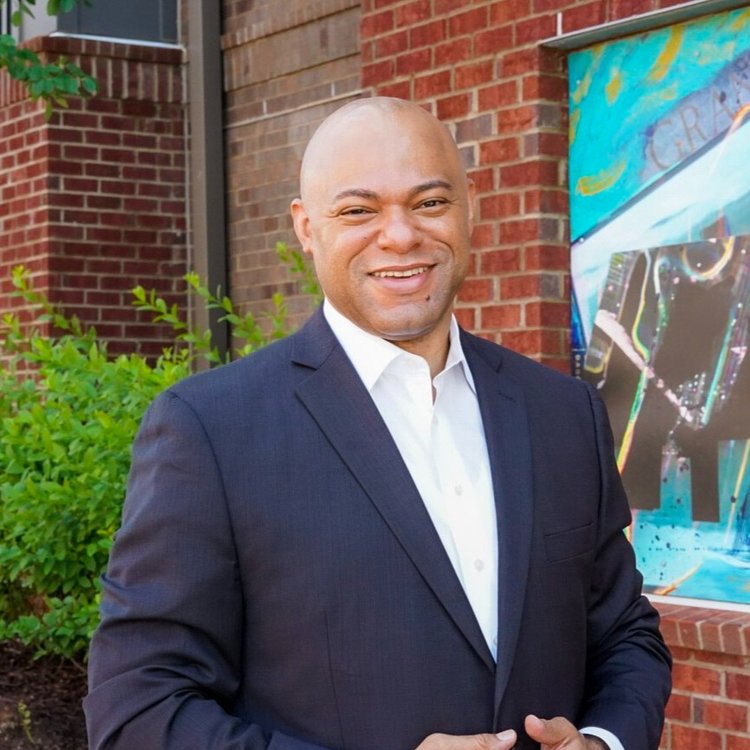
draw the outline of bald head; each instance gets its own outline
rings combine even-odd
[[[463,169],[457,147],[447,127],[419,105],[405,100],[388,97],[375,97],[355,100],[338,109],[322,122],[307,145],[302,161],[300,173],[300,190],[303,201],[310,196],[310,192],[320,175],[331,168],[337,156],[359,152],[368,147],[384,149],[394,148],[397,142],[430,144],[440,149],[448,167],[463,174]]]

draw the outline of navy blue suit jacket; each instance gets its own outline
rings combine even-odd
[[[603,406],[590,388],[493,344],[462,333],[462,343],[476,383],[493,475],[499,548],[499,625],[497,666],[415,486],[378,411],[319,311],[299,333],[233,364],[189,378],[160,396],[147,413],[136,441],[123,520],[104,581],[101,623],[90,654],[90,693],[85,702],[91,747],[124,750],[412,750],[430,732],[463,734],[514,728],[520,733],[519,748],[537,747],[523,733],[523,717],[530,712],[605,727],[620,737],[627,750],[656,749],[670,683],[668,653],[659,635],[657,614],[643,597],[632,551],[622,531],[631,517],[614,463],[611,436]]]

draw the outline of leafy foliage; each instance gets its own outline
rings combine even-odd
[[[98,619],[99,576],[105,567],[113,534],[119,523],[132,442],[144,410],[157,393],[189,374],[193,362],[201,356],[216,362],[219,358],[208,333],[192,329],[180,316],[177,307],[140,288],[134,291],[136,306],[154,313],[155,320],[170,324],[175,332],[175,344],[154,362],[135,354],[110,357],[93,329],[85,330],[77,319],[61,316],[42,295],[31,289],[27,273],[20,267],[13,271],[15,294],[38,312],[34,330],[24,330],[17,315],[6,314],[0,327],[0,353],[6,356],[0,364],[0,640],[16,638],[36,647],[38,654],[54,653],[73,658],[83,654]],[[285,299],[277,295],[265,328],[250,315],[240,316],[227,296],[210,293],[192,273],[185,277],[196,296],[210,307],[220,308],[236,335],[238,354],[246,353],[288,333]],[[53,325],[55,335],[44,335],[41,324]]]
[[[59,58],[56,62],[44,62],[35,51],[19,47],[11,34],[0,35],[0,69],[6,69],[11,77],[20,82],[26,87],[32,100],[42,100],[45,105],[45,115],[50,118],[54,104],[65,108],[70,97],[96,94],[97,88],[96,81],[79,67],[63,58]],[[36,0],[0,0],[0,8],[7,2],[15,3],[18,7],[11,13],[11,21],[17,27],[21,25],[24,16],[33,17]],[[90,0],[47,0],[46,11],[49,15],[56,15],[61,12],[70,12],[78,3],[90,5]]]

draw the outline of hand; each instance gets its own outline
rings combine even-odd
[[[511,729],[498,734],[478,734],[465,736],[441,734],[437,733],[430,735],[420,744],[416,750],[511,750],[515,744],[517,737],[516,732]]]
[[[525,729],[529,736],[541,744],[542,750],[608,750],[608,746],[599,739],[586,737],[580,734],[573,724],[563,717],[557,717],[550,719],[541,719],[533,715],[528,715],[525,720]]]

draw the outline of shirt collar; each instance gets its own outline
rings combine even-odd
[[[368,391],[371,391],[380,377],[398,357],[411,358],[416,356],[385,340],[360,328],[336,309],[326,297],[323,304],[325,318]],[[476,393],[475,384],[461,345],[459,329],[455,316],[451,316],[449,336],[449,349],[443,373],[460,364],[467,383],[473,392]]]

